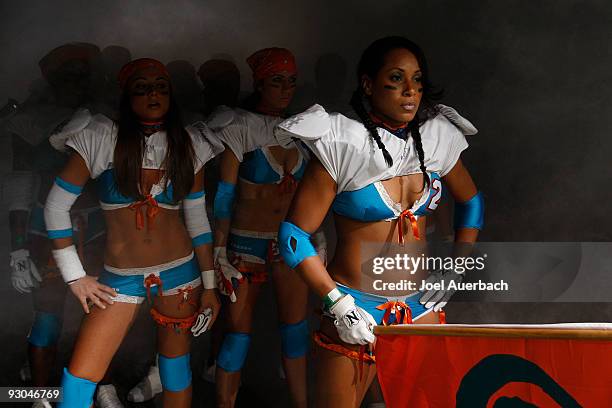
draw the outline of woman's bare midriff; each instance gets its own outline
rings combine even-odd
[[[427,271],[422,269],[411,273],[405,269],[386,270],[382,273],[376,275],[373,270],[373,259],[377,257],[394,258],[398,254],[419,257],[426,254],[425,238],[417,240],[413,233],[410,221],[403,219],[403,234],[404,246],[399,245],[399,220],[388,221],[366,222],[357,221],[334,213],[335,226],[338,239],[334,258],[327,268],[332,278],[336,281],[347,286],[366,292],[387,296],[401,296],[416,292],[409,290],[377,290],[373,285],[375,280],[381,280],[385,282],[397,282],[403,279],[413,282],[418,288],[422,280],[427,277]],[[402,208],[410,208],[414,202],[418,200],[422,193],[422,174],[414,174],[383,181],[382,183],[391,198],[396,202],[401,203]],[[426,229],[426,217],[420,217],[417,222],[420,237],[424,237]]]
[[[243,180],[239,180],[238,185],[238,204],[234,212],[232,220],[232,228],[252,231],[265,232],[277,232],[280,224],[285,218],[294,194],[294,192],[283,192],[281,186],[277,184],[256,184],[247,182]]]
[[[107,236],[105,256],[105,264],[119,268],[127,268],[153,266],[169,262],[187,256],[193,251],[192,244],[178,210],[173,210],[161,208],[151,224],[146,216],[147,205],[140,209],[143,215],[144,225],[143,229],[137,229],[135,210],[128,208],[104,211],[107,229]]]
[[[262,232],[277,232],[280,224],[285,218],[295,191],[297,184],[293,186],[280,184],[257,184],[238,179],[238,205],[234,212],[232,222],[232,228]],[[299,157],[298,149],[285,149],[280,146],[269,146],[268,150],[278,164],[282,165],[285,173],[289,173],[297,164]]]

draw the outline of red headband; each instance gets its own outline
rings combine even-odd
[[[297,69],[294,56],[289,50],[282,48],[267,48],[255,52],[250,56],[246,60],[253,72],[253,77],[255,81],[258,81],[279,72],[286,71],[292,74],[297,74]]]
[[[165,66],[160,61],[150,58],[141,58],[132,61],[124,65],[120,71],[118,75],[118,79],[121,89],[124,89],[130,77],[134,75],[137,71],[145,68],[152,67],[158,69],[160,73],[168,78],[171,78]]]

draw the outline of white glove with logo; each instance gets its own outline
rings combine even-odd
[[[30,293],[32,288],[38,287],[42,279],[34,263],[30,257],[29,251],[25,249],[20,249],[10,253],[11,280],[14,288],[21,293]]]
[[[436,312],[440,311],[447,303],[456,290],[454,288],[448,289],[450,281],[453,281],[457,284],[462,282],[464,276],[452,270],[437,270],[430,273],[430,276],[425,280],[426,284],[434,284],[441,285],[442,289],[430,289],[423,294],[420,299],[419,302],[428,309],[433,307],[433,311]]]
[[[373,333],[373,329],[376,323],[373,317],[363,309],[355,305],[354,297],[347,294],[335,303],[329,310],[335,317],[335,324],[341,340],[347,343],[365,345],[374,342],[376,338]]]
[[[215,270],[217,271],[218,285],[219,291],[224,295],[229,296],[231,302],[236,302],[236,298],[234,280],[236,281],[236,287],[240,282],[244,281],[244,276],[231,264],[227,258],[226,247],[214,247],[214,260]]]

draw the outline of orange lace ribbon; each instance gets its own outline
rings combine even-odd
[[[197,303],[192,299],[194,298],[189,299],[189,297],[191,293],[194,289],[189,285],[188,286],[184,288],[180,288],[177,290],[177,294],[182,295],[182,298],[179,304],[179,311],[185,304],[189,304],[195,307],[197,307]]]
[[[382,323],[385,326],[389,325],[388,321],[392,311],[395,315],[395,324],[413,324],[411,309],[406,303],[399,301],[389,301],[376,307],[379,310],[386,310],[383,316]],[[402,319],[402,311],[404,311]]]
[[[183,318],[175,318],[166,316],[162,314],[155,309],[151,307],[150,313],[154,321],[160,326],[176,330],[178,332],[189,330],[194,324],[198,316],[199,312],[195,312],[192,316],[190,316]]]
[[[159,212],[159,207],[158,203],[152,195],[148,193],[143,200],[135,202],[129,205],[129,208],[136,212],[136,229],[144,229],[144,218],[141,210],[143,206],[147,206],[146,214],[147,220],[147,225],[148,229],[153,229],[153,221],[155,217]]]
[[[280,189],[283,194],[288,194],[294,192],[297,187],[298,183],[294,176],[293,175],[289,173],[284,175],[279,184]]]
[[[359,361],[359,377],[361,380],[363,373],[363,362],[376,363],[375,356],[365,352],[366,346],[364,345],[359,346],[359,351],[352,350],[342,345],[334,343],[334,341],[320,331],[316,331],[313,335],[313,339],[316,344],[321,347],[328,350],[344,355],[353,360]]]
[[[151,286],[158,286],[158,291],[157,296],[163,296],[163,282],[160,277],[154,274],[151,274],[146,277],[144,281],[144,285],[147,291],[147,297],[149,302],[151,302],[151,291],[150,293]]]
[[[417,219],[411,211],[407,209],[407,210],[402,211],[398,217],[398,225],[399,243],[404,245],[404,234],[403,229],[404,219],[407,218],[410,220],[411,225],[413,234],[418,241],[420,239],[418,227],[417,223]]]

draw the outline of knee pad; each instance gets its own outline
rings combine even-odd
[[[309,329],[307,320],[303,320],[294,324],[284,324],[280,326],[281,336],[281,342],[283,355],[287,358],[298,358],[304,356],[308,352],[309,344]]]
[[[240,371],[244,364],[248,351],[250,343],[250,334],[244,333],[227,333],[225,336],[217,358],[217,365],[228,372],[233,372]]]
[[[72,375],[66,367],[64,370],[61,385],[63,392],[63,400],[57,406],[57,408],[89,408],[93,403],[93,398],[97,383],[81,378]]]
[[[173,392],[179,392],[187,388],[191,384],[192,376],[190,365],[190,354],[189,353],[173,358],[166,357],[160,354],[158,358],[158,363],[161,383],[164,389]]]
[[[59,316],[53,313],[37,311],[35,314],[35,318],[28,337],[28,342],[34,346],[41,347],[47,347],[56,344],[60,335],[62,326],[62,322]]]

